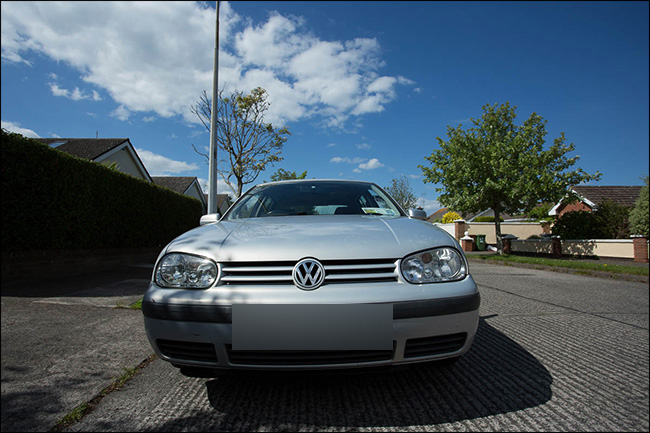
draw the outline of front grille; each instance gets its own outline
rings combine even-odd
[[[325,271],[325,284],[335,284],[355,282],[374,282],[397,281],[396,265],[397,259],[371,259],[369,260],[329,260],[321,261]],[[280,262],[230,262],[221,264],[221,273],[220,284],[230,285],[281,284],[293,284],[292,272],[297,262],[291,261],[282,261]]]
[[[200,343],[184,341],[157,339],[156,343],[162,354],[172,359],[177,359],[217,363],[217,356],[215,350],[214,345],[209,343]]]
[[[404,358],[412,358],[417,357],[438,355],[455,352],[461,349],[465,343],[467,337],[467,333],[458,333],[456,334],[452,334],[439,336],[411,339],[407,340],[404,353]]]
[[[244,365],[262,365],[285,366],[306,365],[310,366],[343,364],[360,363],[392,360],[394,352],[395,343],[392,350],[353,350],[331,351],[275,351],[233,350],[231,345],[226,345],[227,354],[231,364]]]

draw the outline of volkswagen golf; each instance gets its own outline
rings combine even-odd
[[[297,180],[259,184],[242,195],[223,216],[203,217],[201,225],[172,240],[160,253],[142,304],[146,334],[157,355],[177,367],[186,375],[210,376],[224,370],[241,369],[285,370],[334,369],[397,365],[439,360],[454,361],[469,350],[478,326],[480,296],[461,248],[452,235],[425,221],[417,211],[405,212],[383,189],[370,182],[330,180]]]

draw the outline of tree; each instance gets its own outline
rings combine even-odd
[[[218,132],[217,143],[219,157],[225,155],[224,159],[219,159],[218,163],[226,163],[228,170],[218,170],[223,179],[237,197],[241,196],[244,185],[254,182],[267,165],[284,159],[280,156],[282,147],[290,133],[287,127],[276,128],[270,123],[266,123],[264,119],[270,105],[267,92],[259,87],[254,89],[247,95],[242,92],[236,91],[226,98],[222,89],[219,93],[219,103],[217,109],[218,119],[217,124]],[[211,100],[204,90],[201,99],[191,108],[209,132],[211,121]],[[209,159],[209,155],[200,152],[192,145],[195,151]]]
[[[634,207],[630,213],[629,218],[631,235],[642,235],[649,236],[650,215],[649,214],[649,177],[645,175],[644,179],[645,185],[641,190],[640,195],[636,202]]]
[[[305,171],[299,175],[295,171],[289,172],[285,170],[280,168],[270,177],[271,181],[277,181],[297,179],[305,179],[307,175],[307,171]]]
[[[537,221],[541,221],[550,222],[554,221],[554,217],[547,215],[553,206],[553,203],[540,203],[534,208],[528,212],[527,216]]]
[[[565,155],[575,149],[574,143],[566,145],[563,131],[548,149],[544,150],[547,121],[534,112],[520,127],[514,124],[516,106],[512,107],[507,103],[499,105],[485,105],[480,120],[471,119],[473,126],[464,131],[461,124],[457,128],[447,127],[448,141],[436,137],[440,148],[425,158],[432,167],[420,165],[426,182],[441,184],[437,191],[442,193],[438,200],[443,205],[465,213],[473,213],[492,208],[495,214],[495,229],[499,254],[503,251],[500,220],[501,213],[519,214],[529,212],[540,202],[555,202],[566,195],[569,186],[600,178],[600,173],[589,175],[581,169],[569,170],[578,160],[578,156],[569,158]]]
[[[392,179],[390,186],[385,188],[386,192],[405,210],[414,209],[417,203],[417,198],[412,189],[409,180],[406,176],[402,175],[401,177]]]

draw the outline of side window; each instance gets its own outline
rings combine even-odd
[[[375,191],[369,189],[368,193],[372,196],[378,207],[383,208],[388,208],[390,207],[383,198],[384,197],[379,196]]]

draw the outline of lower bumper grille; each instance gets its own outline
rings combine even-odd
[[[395,343],[392,350],[369,350],[319,351],[239,351],[233,350],[231,345],[227,345],[226,348],[229,359],[232,364],[251,365],[273,365],[277,366],[284,365],[290,366],[295,365],[311,365],[315,366],[320,365],[345,364],[380,361],[391,361],[394,355]]]
[[[404,353],[404,358],[412,358],[416,357],[437,355],[454,352],[460,350],[464,345],[467,338],[467,333],[458,333],[456,334],[452,334],[439,336],[411,339],[407,340]]]
[[[177,359],[217,363],[217,356],[215,350],[214,345],[209,343],[201,343],[181,341],[157,339],[156,343],[162,354],[173,359]]]

